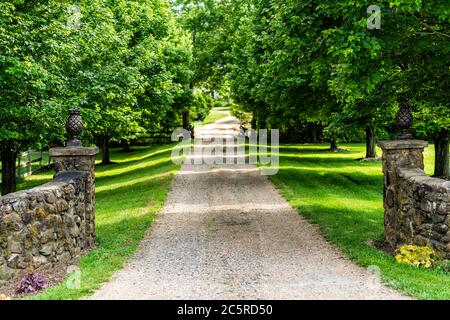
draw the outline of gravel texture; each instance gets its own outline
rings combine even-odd
[[[266,177],[261,175],[256,166],[248,165],[185,165],[177,176],[164,208],[152,226],[133,259],[94,295],[90,299],[408,299],[393,290],[382,285],[374,272],[362,268],[344,258],[341,253],[322,237],[317,227],[307,222],[284,200]],[[225,129],[237,129],[240,125],[234,117],[221,120],[196,132],[197,136],[223,136]]]

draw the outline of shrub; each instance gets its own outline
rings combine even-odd
[[[397,262],[411,265],[420,268],[428,268],[432,267],[434,262],[435,252],[432,248],[428,247],[419,246],[411,245],[404,245],[397,250],[397,254],[395,258]]]
[[[241,110],[238,105],[234,104],[232,104],[231,107],[231,114],[241,121],[242,125],[245,125],[243,126],[250,124],[252,119],[251,115],[247,112]]]

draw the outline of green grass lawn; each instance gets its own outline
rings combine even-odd
[[[270,178],[282,194],[295,208],[311,222],[319,225],[324,237],[337,246],[349,257],[363,266],[378,266],[381,270],[383,279],[387,284],[419,299],[450,299],[450,274],[436,270],[421,270],[405,265],[399,264],[390,256],[368,244],[368,240],[383,240],[383,178],[380,162],[359,162],[354,160],[364,156],[364,145],[353,144],[340,146],[350,151],[336,153],[324,152],[326,145],[281,145],[280,150],[280,172]],[[425,151],[426,172],[432,174],[434,161],[433,156],[434,152],[432,146]]]
[[[228,109],[224,108],[213,108],[210,113],[205,119],[202,124],[203,125],[207,125],[213,123],[217,121],[225,118],[229,116],[229,112]]]
[[[33,162],[32,162],[31,166],[31,170],[34,174],[41,170],[45,170],[50,162],[49,160],[49,156],[48,151],[43,151],[42,153],[42,161],[38,162],[39,161]],[[22,168],[20,169],[20,173],[21,177],[18,177],[19,173],[19,167],[18,169],[19,161],[16,161],[16,175],[17,179],[19,182],[23,179],[23,175],[28,173],[29,171],[29,167]],[[31,153],[31,160],[33,161],[39,159],[41,156],[41,152],[39,151],[33,150]],[[29,160],[28,155],[24,156],[23,154],[20,158],[20,163],[21,165],[25,165]],[[2,174],[1,172],[2,164],[0,161],[0,179]]]
[[[171,151],[174,145],[156,147],[138,148],[129,153],[122,153],[118,150],[113,150],[111,156],[115,164],[108,166],[96,166],[96,218],[97,248],[82,257],[80,263],[81,275],[81,289],[68,289],[65,283],[49,288],[32,299],[77,299],[92,293],[108,280],[114,271],[122,268],[125,261],[135,252],[140,241],[151,224],[155,216],[162,207],[170,187],[171,182],[179,167],[171,162]],[[53,171],[47,171],[29,177],[19,185],[19,189],[26,189],[46,182],[52,179]]]

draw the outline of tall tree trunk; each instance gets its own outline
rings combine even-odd
[[[338,149],[337,141],[335,136],[332,136],[330,140],[330,150],[334,151]]]
[[[449,131],[442,128],[435,137],[434,141],[435,145],[435,167],[434,176],[442,178],[450,178],[449,159]]]
[[[258,129],[257,128],[257,118],[255,113],[253,113],[251,124],[251,128],[254,130]]]
[[[374,128],[370,127],[372,126],[367,126],[366,129],[366,157],[367,159],[372,158],[376,158],[376,154],[375,135]]]
[[[190,116],[189,111],[184,111],[183,114],[183,129],[188,130],[190,130]]]
[[[267,125],[266,118],[264,117],[259,117],[259,129],[267,129]]]
[[[108,135],[104,135],[102,138],[102,164],[107,165],[111,163],[110,158],[110,153],[109,146],[110,138]]]
[[[319,143],[319,126],[315,123],[311,125],[311,143],[315,144]]]
[[[16,160],[17,154],[8,150],[4,150],[1,152],[2,172],[2,190],[1,195],[5,195],[16,191]]]
[[[122,151],[125,152],[130,152],[130,145],[128,141],[127,140],[123,140],[122,143]]]

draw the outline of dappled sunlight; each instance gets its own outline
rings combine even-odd
[[[350,210],[358,215],[372,215],[374,214],[380,217],[383,210],[383,206],[381,201],[378,205],[374,205],[374,199],[366,199],[362,196],[358,197],[355,193],[346,198],[337,199],[335,194],[329,192],[322,195],[318,201],[308,201],[308,203],[301,201],[304,206],[314,206],[319,207],[323,210],[328,214],[338,215],[342,214],[345,215],[345,212]]]
[[[103,282],[109,278],[114,270],[121,268],[125,260],[135,251],[137,246],[158,212],[162,207],[169,191],[172,180],[180,166],[174,164],[170,158],[173,146],[163,146],[161,147],[153,147],[139,148],[129,153],[124,153],[116,149],[111,150],[112,165],[96,167],[96,237],[97,247],[81,258],[80,265],[83,271],[83,277],[80,290],[68,292],[64,284],[53,287],[46,291],[38,298],[61,294],[77,297],[91,293]],[[53,172],[49,171],[29,177],[25,181],[27,185],[37,182],[46,182],[52,178]]]
[[[315,166],[305,165],[307,166],[301,164],[297,166],[295,164],[283,165],[279,166],[280,171],[298,172],[297,174],[305,173],[310,172],[314,172],[322,174],[331,173],[336,173],[341,175],[366,177],[372,179],[378,179],[382,178],[381,168],[355,168],[350,166],[338,167],[324,167],[316,165]]]
[[[155,160],[148,159],[144,162],[137,162],[133,165],[121,166],[117,165],[109,166],[110,170],[106,171],[101,171],[97,173],[96,172],[97,180],[100,185],[104,179],[111,178],[116,178],[122,175],[126,175],[135,171],[142,170],[151,170],[153,166],[154,168],[159,167],[170,164],[172,162],[170,158],[170,152],[169,154],[165,154],[165,156]]]
[[[17,190],[23,190],[33,188],[46,183],[50,182],[53,178],[54,174],[54,170],[44,170],[46,171],[41,171],[30,176],[26,177],[26,179],[19,180],[17,184]]]
[[[229,110],[227,109],[221,108],[223,109],[215,108],[213,109],[212,109],[208,116],[207,116],[203,122],[204,127],[205,126],[213,123],[217,121],[218,122],[222,122],[222,119],[228,118],[230,115]]]
[[[137,162],[159,155],[166,153],[171,151],[174,145],[163,145],[165,146],[147,147],[149,146],[141,147],[137,146],[132,148],[129,152],[123,152],[117,148],[112,148],[111,150],[114,154],[114,162],[119,163],[130,163]],[[98,155],[98,162],[100,159],[100,155]]]
[[[134,186],[140,184],[144,182],[148,182],[172,175],[176,172],[174,171],[169,171],[167,172],[161,173],[153,175],[145,176],[145,175],[139,178],[135,178],[132,180],[123,179],[123,181],[121,182],[113,183],[109,183],[102,186],[97,187],[96,189],[96,193],[100,196],[102,192],[107,191],[115,190],[121,188],[126,188],[132,191]]]
[[[333,165],[333,161],[312,161],[308,160],[302,161],[296,161],[296,162],[289,160],[284,161],[282,156],[281,161],[287,165],[281,165],[279,169],[293,169],[300,170],[298,169],[313,170],[317,170],[328,171],[337,171],[342,172],[346,169],[351,169],[351,171],[355,170],[360,170],[365,172],[373,170],[374,171],[381,171],[381,166],[367,166],[363,165],[359,166],[351,165],[351,163],[346,162],[336,161],[336,165]]]
[[[378,265],[390,278],[402,279],[422,288],[427,293],[433,285],[441,291],[450,278],[442,273],[431,270],[420,270],[397,264],[392,257],[370,245],[374,241],[384,241],[383,175],[380,162],[361,162],[354,160],[364,155],[364,144],[341,145],[351,150],[351,153],[328,153],[319,151],[313,152],[310,146],[297,145],[283,146],[281,150],[291,150],[288,154],[284,151],[280,159],[280,167],[279,174],[270,178],[278,188],[283,196],[309,221],[319,226],[325,238],[335,244],[349,256],[363,265]],[[433,147],[427,149],[424,155],[427,173],[432,171],[434,160]]]
[[[313,153],[314,154],[319,153],[325,156],[329,155],[330,156],[347,156],[355,154],[359,154],[362,158],[365,154],[365,146],[361,144],[343,144],[340,146],[343,150],[337,152],[333,152],[329,151],[329,144],[282,144],[279,151],[284,150],[291,152],[299,152],[303,154]],[[381,155],[381,149],[377,147],[377,154]]]
[[[279,174],[271,178],[275,184],[279,184],[281,192],[289,199],[292,205],[298,208],[302,212],[313,213],[318,220],[322,215],[327,216],[345,217],[349,211],[353,212],[355,220],[366,219],[369,215],[371,220],[380,221],[380,230],[382,230],[382,219],[383,213],[382,196],[383,184],[381,168],[381,163],[369,164],[356,161],[341,153],[330,155],[319,151],[314,155],[307,151],[307,155],[303,155],[300,148],[295,161],[291,158],[281,157]]]

